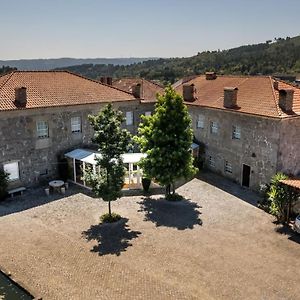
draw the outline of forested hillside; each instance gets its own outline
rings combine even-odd
[[[133,64],[126,66],[122,65],[99,65],[87,64],[62,68],[91,78],[96,79],[102,76],[111,76],[115,78],[128,77],[141,77],[152,80],[158,80],[164,83],[169,82],[173,83],[178,79],[186,76],[203,73],[206,71],[215,71],[221,74],[245,74],[255,75],[259,74],[270,75],[281,73],[288,74],[300,74],[300,36],[292,38],[278,38],[273,41],[270,40],[259,44],[243,46],[227,50],[219,51],[207,51],[199,53],[195,56],[184,58],[175,58],[151,60]]]

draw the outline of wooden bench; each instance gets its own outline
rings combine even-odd
[[[19,188],[12,189],[8,191],[8,193],[11,197],[15,197],[14,196],[15,193],[19,193],[20,192],[22,196],[24,190],[25,192],[26,188],[24,187],[17,187]]]

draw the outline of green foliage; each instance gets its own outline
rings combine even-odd
[[[12,71],[18,70],[16,69],[18,68],[14,68],[7,66],[4,66],[0,67],[0,76],[3,75],[4,75],[11,72]]]
[[[126,130],[121,128],[121,124],[125,119],[122,112],[113,110],[112,104],[107,104],[97,116],[89,116],[90,122],[94,130],[93,142],[97,144],[101,156],[96,159],[99,172],[93,174],[92,170],[87,170],[85,177],[86,182],[91,186],[93,191],[97,197],[101,197],[104,201],[108,201],[109,211],[109,215],[111,215],[110,202],[118,199],[121,195],[121,190],[124,184],[124,180],[125,170],[121,156],[127,150],[131,137],[130,133]]]
[[[103,223],[112,223],[120,220],[121,218],[122,217],[118,214],[114,213],[108,214],[110,213],[105,213],[107,214],[103,214],[100,218],[100,222]]]
[[[64,68],[76,73],[95,79],[99,79],[103,75],[116,78],[129,77],[140,77],[152,80],[157,80],[163,83],[172,83],[181,78],[187,76],[202,74],[207,71],[214,71],[220,74],[253,75],[257,75],[261,74],[268,75],[272,75],[278,73],[286,73],[295,74],[299,73],[300,67],[300,36],[292,38],[277,38],[273,43],[269,40],[265,43],[243,46],[227,50],[219,51],[205,51],[191,57],[150,60],[125,66],[123,65],[111,65],[99,64],[95,65],[89,64]]]
[[[283,222],[285,219],[286,210],[289,203],[289,199],[287,191],[287,188],[280,183],[281,180],[284,180],[288,178],[287,176],[282,173],[277,173],[272,177],[271,182],[269,189],[267,193],[270,201],[270,205],[269,209],[270,213],[276,217],[279,222]]]
[[[171,201],[175,201],[173,202],[178,201],[184,200],[184,197],[176,193],[172,194],[169,194],[166,196],[166,200]]]
[[[149,178],[153,178],[159,183],[168,187],[173,186],[173,194],[174,192],[174,184],[175,180],[183,177],[187,178],[195,174],[197,170],[193,165],[193,158],[190,149],[193,138],[193,132],[191,126],[191,120],[186,106],[183,102],[182,96],[178,95],[170,86],[165,89],[165,94],[157,97],[157,101],[154,114],[150,116],[142,116],[143,120],[138,129],[138,135],[134,138],[140,146],[142,152],[147,154],[146,158],[142,159],[140,164],[145,175]],[[166,194],[171,194],[169,189]]]
[[[8,181],[9,178],[7,173],[3,170],[0,169],[0,200],[2,200],[6,197],[7,193]]]

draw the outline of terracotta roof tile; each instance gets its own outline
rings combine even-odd
[[[300,179],[299,179],[293,178],[295,179],[291,179],[281,180],[280,182],[291,187],[293,187],[299,189],[300,189]]]
[[[112,85],[127,92],[131,92],[132,90],[132,86],[137,84],[141,84],[142,86],[142,99],[147,102],[155,102],[156,100],[156,94],[158,93],[162,94],[164,92],[164,88],[161,86],[151,81],[139,78],[123,78],[121,79],[115,80]]]
[[[27,87],[27,103],[25,108],[34,108],[60,106],[84,104],[119,101],[128,101],[135,100],[133,95],[116,88],[74,74],[66,71],[15,71],[7,75],[0,77],[0,110],[14,110],[18,109],[14,103],[15,97],[15,88],[20,87]]]
[[[180,83],[175,86],[176,91],[182,94],[183,84],[195,84],[197,99],[191,104],[195,105],[230,110],[223,107],[224,91],[224,87],[237,87],[238,91],[237,108],[231,110],[239,111],[239,112],[265,116],[282,118],[291,116],[300,115],[300,89],[296,87],[283,82],[279,82],[279,89],[284,88],[294,88],[294,104],[292,114],[288,114],[282,111],[278,106],[279,94],[277,90],[274,90],[273,85],[274,80],[270,77],[266,76],[219,76],[213,80],[206,80],[205,76],[201,75],[186,81]]]

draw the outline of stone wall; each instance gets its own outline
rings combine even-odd
[[[300,175],[300,120],[299,116],[294,118],[284,119],[281,121],[280,134],[280,145],[278,153],[278,162],[277,169],[287,174],[296,175]]]
[[[194,134],[197,140],[205,144],[205,166],[210,169],[227,177],[238,183],[242,184],[242,174],[243,164],[250,166],[251,170],[250,177],[250,188],[258,191],[260,184],[268,183],[270,179],[276,171],[277,165],[277,158],[279,139],[279,129],[280,121],[276,119],[267,118],[228,111],[194,106],[190,105],[189,110],[193,120],[193,124]],[[232,130],[233,126],[239,126],[241,130],[241,139],[232,139]],[[217,122],[219,126],[217,134],[211,133],[210,128],[211,121]],[[204,116],[204,128],[197,128],[197,120],[199,114]],[[225,172],[225,161],[230,162],[232,169],[232,173]],[[215,157],[215,167],[209,166],[209,156]]]
[[[92,104],[88,105],[83,105],[23,110],[19,111],[0,112],[0,168],[7,162],[19,161],[20,181],[10,182],[10,187],[20,186],[21,185],[28,186],[35,185],[53,178],[57,178],[57,171],[58,155],[62,155],[68,151],[80,147],[91,146],[91,140],[93,131],[88,121],[88,115],[97,113],[105,104]],[[131,133],[135,133],[140,120],[140,115],[154,106],[149,104],[141,105],[138,100],[129,102],[114,102],[114,106],[124,112],[129,111],[133,111],[134,115],[134,120],[133,125],[129,126],[124,125]],[[40,120],[48,121],[49,127],[49,138],[40,139],[37,137],[36,124]],[[82,133],[72,133],[71,128],[71,117],[80,116],[82,124]]]

